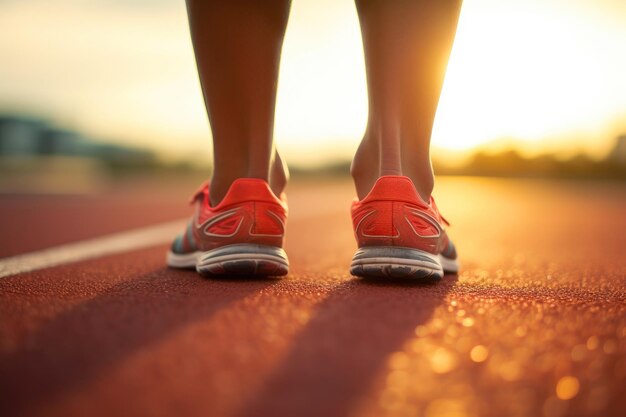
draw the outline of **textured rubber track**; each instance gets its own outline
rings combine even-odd
[[[463,266],[459,276],[447,275],[435,285],[412,279],[357,279],[348,272],[356,247],[345,201],[355,192],[350,180],[295,180],[289,187],[290,215],[286,247],[291,273],[284,279],[251,278],[205,279],[194,271],[167,268],[163,260],[169,244],[7,277],[0,279],[0,416],[5,417],[169,417],[285,417],[506,416],[626,416],[626,257],[625,186],[621,182],[524,180],[444,177],[437,179],[439,203],[449,217]],[[155,198],[135,196],[121,207],[116,196],[100,210],[101,198],[91,201],[94,211],[82,199],[33,197],[31,203],[5,195],[0,202],[0,247],[11,254],[164,221],[187,218],[187,210],[177,211],[190,191],[183,184],[167,191],[160,176],[154,176]],[[163,221],[141,217],[168,207],[176,208],[159,214]],[[34,241],[33,230],[47,240]],[[88,223],[97,214],[99,224]]]

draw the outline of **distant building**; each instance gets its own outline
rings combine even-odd
[[[43,120],[24,116],[0,115],[0,156],[76,156],[93,158],[112,163],[121,163],[129,165],[152,163],[155,159],[154,154],[148,150],[109,143],[102,143],[86,139],[77,132],[56,127]]]
[[[0,155],[74,155],[79,147],[78,145],[83,139],[75,132],[50,126],[47,122],[39,119],[20,116],[0,116]]]
[[[5,116],[0,116],[0,155],[28,155],[37,154],[39,150],[41,133],[47,126],[45,122],[37,119],[23,117]]]
[[[74,155],[78,154],[82,140],[81,136],[75,132],[67,130],[50,127],[46,127],[40,134],[38,143],[37,154],[42,155]]]

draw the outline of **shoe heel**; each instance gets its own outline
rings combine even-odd
[[[442,266],[438,257],[429,253],[417,249],[398,247],[364,247],[357,250],[353,258],[350,269],[351,274],[364,278],[412,279],[428,281],[440,281],[444,274]]]
[[[288,273],[289,264],[287,256],[285,252],[282,248],[270,246],[254,244],[235,244],[225,246],[209,251],[203,253],[198,259],[196,266],[197,272],[204,276],[212,277],[219,276],[282,276]]]

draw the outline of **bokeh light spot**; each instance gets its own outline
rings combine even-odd
[[[556,386],[556,394],[559,399],[564,400],[568,400],[574,398],[578,394],[579,388],[579,382],[577,378],[572,376],[563,376],[558,382]]]
[[[483,362],[487,359],[489,354],[488,350],[485,346],[481,345],[477,345],[472,348],[470,352],[470,356],[471,360],[478,363]]]

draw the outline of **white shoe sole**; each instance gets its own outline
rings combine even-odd
[[[279,276],[288,274],[289,263],[286,253],[282,248],[252,244],[235,244],[221,247],[205,252],[199,251],[188,254],[176,254],[170,251],[167,255],[167,265],[174,268],[195,269],[199,273],[206,276],[227,276],[231,275],[264,276]]]
[[[350,268],[351,274],[365,278],[394,278],[413,279],[429,281],[438,281],[447,273],[458,273],[459,265],[457,260],[446,258],[441,255],[434,255],[417,249],[398,247],[384,247],[368,247],[360,248],[354,255]]]

